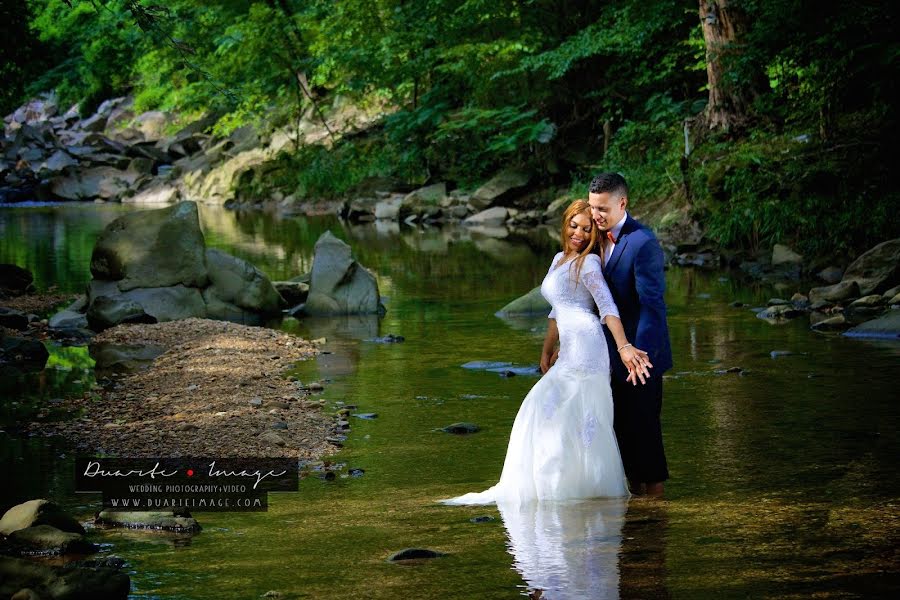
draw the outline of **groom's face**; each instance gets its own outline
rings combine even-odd
[[[607,231],[619,222],[623,217],[625,213],[627,202],[627,197],[614,193],[605,192],[601,193],[590,193],[588,202],[591,208],[591,213],[592,219],[600,231]]]

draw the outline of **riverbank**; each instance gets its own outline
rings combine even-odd
[[[62,422],[32,422],[26,426],[32,434],[61,436],[82,451],[131,457],[196,456],[246,457],[261,456],[319,459],[331,448],[325,439],[331,434],[335,419],[322,411],[322,404],[312,396],[309,387],[282,375],[298,361],[308,360],[317,354],[316,344],[275,330],[196,318],[167,323],[122,325],[107,330],[92,339],[92,352],[109,351],[124,353],[138,348],[153,349],[160,353],[146,369],[120,376],[111,375],[104,386],[81,398],[64,399],[59,407],[79,416]]]

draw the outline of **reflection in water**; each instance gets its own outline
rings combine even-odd
[[[619,579],[618,556],[622,542],[622,531],[626,509],[626,501],[622,499],[595,500],[551,503],[543,502],[522,505],[499,503],[498,507],[509,537],[509,548],[514,557],[514,564],[529,586],[532,596],[547,599],[587,599],[618,598]]]
[[[622,533],[622,545],[619,565],[621,574],[620,597],[624,599],[666,599],[671,597],[668,588],[668,573],[666,567],[666,549],[668,538],[668,505],[666,501],[643,498],[630,502]]]

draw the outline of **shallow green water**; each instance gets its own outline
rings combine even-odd
[[[358,260],[376,272],[388,312],[383,319],[304,320],[283,325],[302,336],[327,337],[326,354],[297,368],[299,379],[330,379],[321,397],[379,414],[373,421],[351,418],[352,432],[335,460],[366,471],[362,477],[302,480],[298,493],[271,495],[268,513],[196,513],[205,530],[192,538],[132,533],[98,533],[108,551],[128,560],[135,598],[255,598],[272,589],[289,598],[515,598],[535,587],[547,588],[543,598],[570,597],[850,597],[882,595],[897,587],[899,414],[895,389],[900,344],[816,336],[801,321],[775,327],[727,304],[735,299],[754,305],[796,290],[758,289],[721,274],[676,269],[668,272],[670,321],[676,365],[665,381],[664,434],[672,476],[665,501],[588,502],[537,513],[500,515],[495,507],[444,507],[433,500],[489,487],[497,480],[517,405],[537,379],[526,376],[508,378],[459,366],[474,359],[536,364],[544,320],[509,322],[492,316],[502,305],[540,282],[557,247],[545,229],[497,240],[460,229],[378,229],[374,225],[350,227],[335,220],[282,220],[205,208],[200,213],[208,243],[253,261],[276,280],[308,271],[315,239],[327,228],[351,243]],[[38,286],[80,291],[87,280],[91,240],[123,208],[84,205],[0,210],[0,262],[17,261],[34,271]],[[0,492],[1,508],[37,496],[53,497],[87,518],[97,498],[72,494],[71,459],[57,442],[23,437],[11,427],[0,438],[0,464],[13,483]],[[60,367],[16,382],[10,393],[22,404],[3,413],[8,424],[65,393],[82,393],[93,380],[78,355],[60,353]],[[447,552],[448,556],[412,566],[386,563],[389,553],[413,545]],[[482,430],[466,437],[433,431],[457,421],[476,422]],[[378,344],[365,340],[389,333],[405,336],[404,344]],[[733,366],[743,367],[743,375],[715,373]],[[493,521],[472,523],[470,517],[495,516]],[[772,359],[773,350],[793,352]]]

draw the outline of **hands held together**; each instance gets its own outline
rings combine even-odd
[[[629,374],[626,380],[635,385],[639,379],[642,385],[646,383],[646,379],[650,377],[648,369],[654,366],[650,363],[648,353],[633,346],[629,343],[617,348],[621,359],[628,370]]]
[[[649,369],[653,367],[649,359],[648,353],[635,347],[631,344],[626,344],[618,349],[620,357],[624,364],[628,370],[629,374],[626,380],[637,386],[638,379],[642,385],[646,383],[646,379],[650,377]],[[541,372],[545,374],[556,361],[559,353],[559,348],[555,348],[550,352],[543,351],[541,355],[540,366]]]

